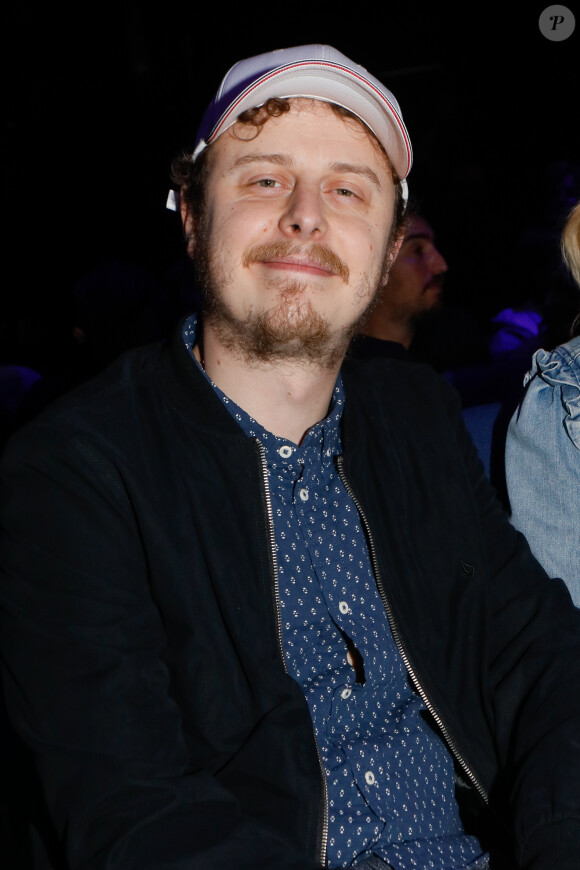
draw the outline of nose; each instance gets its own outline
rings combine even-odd
[[[327,223],[320,191],[317,186],[299,182],[295,186],[286,202],[286,206],[279,222],[280,228],[285,235],[293,238],[308,239],[318,239],[326,232]]]
[[[432,256],[432,268],[433,274],[437,275],[445,273],[448,271],[448,266],[445,259],[436,247],[433,247]]]

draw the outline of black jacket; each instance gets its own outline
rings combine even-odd
[[[178,334],[171,347],[151,346],[128,354],[102,376],[55,405],[11,440],[3,462],[0,625],[6,699],[15,727],[34,754],[53,822],[73,870],[208,870],[212,868],[310,870],[324,860],[325,814],[323,783],[309,711],[299,686],[286,674],[281,653],[264,473],[258,444],[245,436],[196,369]],[[363,514],[378,582],[397,641],[412,676],[462,768],[465,793],[479,792],[495,831],[505,824],[514,833],[516,866],[545,870],[580,868],[580,611],[573,609],[563,582],[549,581],[499,507],[461,422],[454,392],[426,368],[403,360],[345,366],[342,475]]]

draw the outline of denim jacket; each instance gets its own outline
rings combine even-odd
[[[540,349],[534,354],[532,367],[525,379],[526,392],[510,423],[506,445],[506,478],[514,526],[525,534],[536,557],[550,575],[564,579],[568,585],[576,606],[580,606],[580,336],[550,352]]]

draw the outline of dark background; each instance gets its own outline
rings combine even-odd
[[[241,58],[274,48],[311,42],[331,43],[385,82],[397,96],[414,146],[414,167],[409,178],[411,191],[434,226],[441,249],[449,262],[448,298],[485,320],[500,308],[525,299],[534,264],[535,244],[520,244],[540,225],[556,236],[564,213],[580,195],[578,99],[580,7],[568,4],[577,17],[577,30],[564,42],[550,42],[539,32],[538,17],[547,4],[528,3],[517,13],[512,4],[447,5],[410,2],[342,5],[239,4],[234,11],[222,4],[164,3],[156,7],[122,1],[113,8],[85,4],[72,13],[46,6],[13,8],[3,11],[2,53],[5,58],[2,174],[5,209],[2,306],[2,360],[42,368],[57,351],[61,335],[72,326],[71,289],[77,278],[101,260],[114,256],[130,257],[162,277],[183,251],[176,216],[165,209],[171,160],[183,146],[193,143],[199,117],[229,66]]]

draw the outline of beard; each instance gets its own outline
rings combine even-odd
[[[314,280],[310,282],[276,276],[266,280],[265,287],[271,292],[274,302],[267,310],[255,311],[251,307],[244,317],[237,316],[225,301],[222,289],[232,284],[232,278],[226,274],[216,255],[207,221],[203,217],[198,223],[195,246],[195,269],[203,300],[203,321],[210,324],[220,343],[237,358],[250,365],[283,361],[317,366],[321,369],[331,369],[341,364],[351,340],[372,307],[378,284],[383,281],[386,271],[387,253],[375,282],[365,277],[353,292],[356,300],[367,299],[367,304],[350,324],[337,328],[313,306],[310,297],[318,292],[326,292]],[[335,253],[325,246],[316,243],[304,244],[284,240],[267,245],[256,245],[247,251],[242,262],[245,266],[307,251],[309,259],[322,267],[328,267],[347,284],[349,276],[348,268]]]
[[[389,321],[398,325],[410,325],[415,328],[438,313],[444,304],[444,276],[440,275],[432,279],[422,292],[407,293],[402,296],[397,292],[393,298],[389,293],[389,287],[382,286],[377,293],[372,306],[372,310],[383,305],[388,314]],[[433,296],[428,291],[437,289],[437,295]]]

